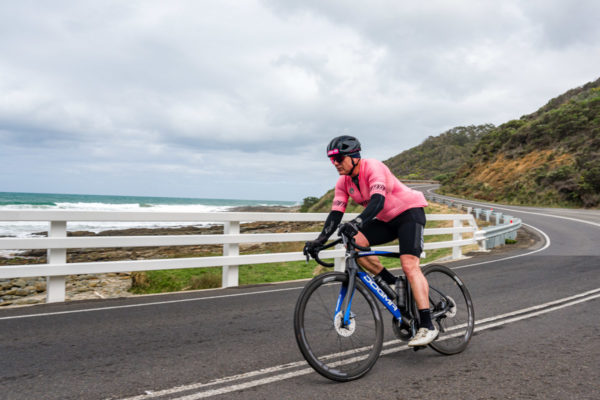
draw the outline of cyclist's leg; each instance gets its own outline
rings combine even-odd
[[[357,261],[360,265],[368,271],[375,275],[379,274],[382,270],[383,266],[377,256],[369,256],[365,257],[360,257]],[[357,244],[362,247],[369,247],[370,245],[369,241],[362,232],[359,232],[354,238]]]
[[[414,297],[418,307],[420,310],[429,308],[428,291],[428,283],[420,268],[420,256],[423,250],[424,244],[423,234],[426,221],[425,214],[423,208],[414,208],[404,212],[390,222],[397,228],[397,237],[399,241],[400,260],[402,265],[403,271],[411,285]]]
[[[423,208],[416,208],[408,210],[399,216],[395,221],[398,231],[398,235],[400,250],[400,258],[403,270],[407,278],[411,285],[413,295],[419,311],[419,329],[416,335],[408,344],[410,346],[422,346],[430,343],[438,336],[438,331],[432,323],[429,302],[429,286],[427,280],[421,270],[420,265],[420,256],[422,252],[424,244],[423,237],[424,226],[426,221]]]
[[[420,258],[410,254],[401,254],[400,259],[403,271],[410,283],[417,306],[420,310],[429,308],[429,301],[428,294],[429,288],[428,283],[420,268]]]
[[[373,220],[369,221],[354,238],[357,244],[363,247],[368,247],[372,245],[377,245],[391,241],[396,238],[395,232],[384,222],[374,218]],[[360,265],[374,275],[380,274],[384,267],[377,256],[369,256],[367,257],[362,257],[357,260]]]

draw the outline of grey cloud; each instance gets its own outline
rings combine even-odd
[[[187,180],[212,186],[218,198],[226,186],[250,182],[275,199],[287,190],[294,197],[311,181],[318,195],[330,186],[335,174],[322,152],[331,137],[344,133],[360,137],[367,157],[388,158],[454,126],[491,122],[496,124],[535,110],[551,97],[596,77],[600,60],[595,19],[599,7],[590,2],[466,2],[433,1],[422,4],[396,1],[345,2],[309,1],[276,1],[203,4],[195,1],[103,2],[3,2],[0,6],[0,149],[3,159],[21,167],[23,183],[33,171],[24,167],[34,152],[46,166],[46,180],[62,182],[58,172],[72,171],[74,186],[84,172],[95,178],[108,173],[122,189],[132,183],[118,181],[119,171],[127,171],[128,178],[146,182],[144,172],[157,176],[156,190],[169,192],[175,180]],[[268,189],[271,182],[284,182],[281,187]],[[183,182],[180,191],[190,190]]]
[[[550,2],[538,0],[523,4],[523,11],[534,28],[539,30],[538,45],[559,50],[574,45],[596,45],[600,39],[600,25],[598,21],[600,17],[600,2],[593,0],[577,0],[565,2],[557,0]]]

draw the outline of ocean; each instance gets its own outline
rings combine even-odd
[[[283,201],[220,199],[186,198],[96,195],[64,194],[25,193],[0,192],[0,211],[7,210],[64,210],[117,211],[204,212],[224,212],[240,206],[296,206],[297,202]],[[146,223],[134,222],[72,222],[67,224],[67,231],[86,231],[97,232],[113,229],[124,229],[134,227],[148,227],[146,228],[173,226],[181,226],[181,223],[169,222],[150,222]],[[0,236],[19,237],[26,237],[48,230],[48,222],[14,222],[0,221]]]

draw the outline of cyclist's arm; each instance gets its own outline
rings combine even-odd
[[[381,194],[373,194],[367,206],[363,211],[356,219],[361,227],[366,223],[374,218],[384,207],[385,201],[385,197]]]
[[[344,212],[333,210],[329,214],[325,222],[323,229],[321,233],[318,237],[317,240],[324,242],[326,242],[329,237],[333,234],[341,221],[344,214]]]
[[[361,214],[356,219],[360,228],[373,219],[384,209],[385,203],[385,197],[387,193],[387,188],[385,176],[385,165],[374,160],[365,160],[364,172],[369,188],[370,199],[368,204]]]

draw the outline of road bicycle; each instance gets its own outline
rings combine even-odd
[[[299,348],[307,362],[320,374],[329,379],[343,382],[361,378],[374,366],[382,350],[384,332],[382,315],[375,298],[392,314],[392,327],[397,338],[405,342],[416,334],[418,323],[418,311],[408,280],[402,274],[397,280],[395,290],[377,277],[371,277],[357,262],[357,258],[374,255],[399,258],[399,253],[376,251],[357,245],[354,240],[342,234],[341,238],[324,246],[321,250],[343,243],[346,249],[345,260],[345,272],[327,272],[312,279],[304,288],[297,301],[294,314],[295,335]],[[474,309],[470,295],[463,281],[450,269],[442,265],[436,264],[424,267],[423,272],[429,282],[429,297],[432,320],[440,332],[438,338],[427,346],[442,354],[450,355],[462,352],[467,346],[472,336],[474,327]],[[322,261],[316,253],[314,259],[326,268],[335,265]],[[418,350],[425,347],[414,347]]]

